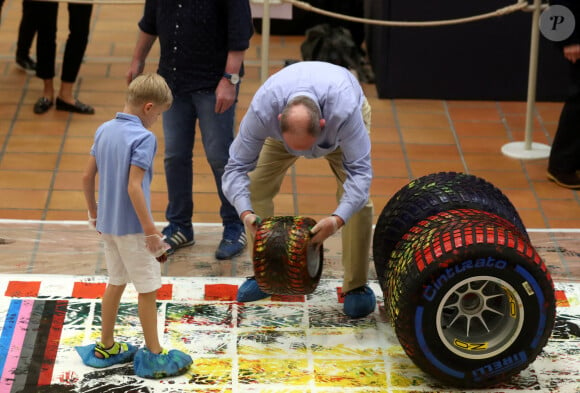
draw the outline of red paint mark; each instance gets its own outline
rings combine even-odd
[[[344,303],[344,296],[342,291],[342,287],[338,287],[336,288],[337,292],[337,297],[338,301],[340,304]]]
[[[163,284],[162,287],[157,290],[157,300],[171,300],[172,298],[172,289],[173,285],[171,284]]]
[[[224,284],[205,284],[205,295],[204,299],[214,301],[232,301],[236,299],[238,289],[238,285]]]
[[[290,302],[305,302],[305,296],[303,295],[277,295],[275,294],[271,296],[271,300],[273,301]]]
[[[106,283],[93,283],[79,282],[75,282],[73,289],[72,297],[79,298],[95,299],[102,298],[104,294],[106,287]]]
[[[570,305],[565,293],[565,291],[561,290],[556,290],[555,292],[556,306],[559,307],[570,307]]]
[[[79,379],[75,371],[66,371],[59,375],[58,379],[60,383],[67,385],[72,385],[79,381]]]
[[[41,282],[33,281],[10,281],[6,290],[5,296],[10,297],[17,297],[15,298],[24,297],[37,297],[40,289]]]

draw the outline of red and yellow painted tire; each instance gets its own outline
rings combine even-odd
[[[317,222],[312,218],[297,216],[273,216],[262,221],[257,230],[252,256],[255,278],[261,290],[267,293],[274,294],[292,295],[309,294],[315,291],[321,277],[323,262],[323,246],[315,247],[311,245],[311,229]]]

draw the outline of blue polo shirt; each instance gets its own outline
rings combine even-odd
[[[117,113],[115,119],[106,122],[97,129],[94,142],[90,152],[96,159],[99,180],[97,230],[102,233],[120,236],[129,234],[142,233],[143,229],[135,212],[127,190],[130,166],[134,165],[144,169],[146,173],[143,180],[143,189],[148,208],[150,209],[150,185],[153,174],[153,161],[157,148],[157,143],[155,135],[144,127],[139,117],[125,113]]]

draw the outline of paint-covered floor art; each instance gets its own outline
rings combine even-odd
[[[0,221],[0,393],[64,392],[95,393],[177,393],[181,392],[212,393],[358,393],[447,392],[454,391],[418,369],[403,351],[386,317],[382,296],[371,261],[370,284],[377,295],[379,307],[368,317],[353,321],[343,314],[340,293],[342,270],[340,259],[340,238],[338,234],[325,242],[323,278],[313,294],[305,297],[274,297],[245,305],[235,302],[236,289],[253,270],[248,251],[230,261],[218,261],[212,256],[222,231],[221,225],[196,225],[196,245],[177,251],[163,267],[163,286],[158,295],[159,324],[163,345],[190,353],[195,362],[187,374],[172,379],[146,380],[134,376],[131,364],[98,370],[83,366],[73,347],[93,343],[99,338],[101,297],[105,288],[106,278],[102,248],[94,232],[87,229],[86,223],[63,222]],[[580,393],[580,239],[577,231],[530,231],[531,241],[546,263],[556,284],[558,304],[556,326],[547,346],[533,363],[510,382],[480,392],[547,392]],[[129,284],[122,302],[116,338],[142,346],[142,336],[137,314],[137,294]]]
[[[2,331],[0,338],[0,392],[232,392],[292,393],[450,391],[416,368],[404,353],[380,306],[368,319],[352,320],[343,315],[338,289],[341,284],[339,280],[322,280],[315,293],[306,297],[275,297],[250,304],[238,304],[233,300],[242,278],[164,278],[164,285],[158,296],[159,321],[165,347],[187,351],[195,360],[188,374],[171,379],[145,380],[134,376],[131,364],[98,370],[83,366],[74,350],[75,346],[91,343],[98,339],[100,320],[100,300],[106,281],[102,276],[24,275],[0,275],[0,311]],[[487,391],[579,392],[580,377],[580,283],[557,283],[558,319],[551,340],[535,362],[511,382]],[[136,308],[137,294],[128,286],[119,315],[118,338],[138,345],[142,343]],[[373,289],[380,294],[377,283],[372,283]]]

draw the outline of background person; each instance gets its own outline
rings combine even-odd
[[[182,2],[146,0],[143,16],[139,23],[139,33],[132,61],[127,77],[129,81],[143,71],[146,57],[158,37],[161,51],[158,73],[165,77],[174,95],[173,105],[163,116],[165,150],[164,161],[169,203],[166,210],[166,219],[170,224],[162,230],[172,250],[195,244],[192,222],[193,208],[193,152],[197,120],[201,131],[202,141],[208,162],[212,170],[221,205],[220,214],[224,228],[222,239],[215,253],[217,259],[229,259],[241,253],[247,244],[244,228],[234,208],[223,195],[221,179],[229,156],[229,149],[234,137],[235,106],[239,89],[240,78],[243,74],[243,58],[253,32],[249,0],[193,0]]]
[[[66,43],[62,66],[60,87],[56,99],[56,110],[85,114],[94,114],[94,108],[76,99],[73,90],[83,59],[88,42],[93,4],[68,3],[69,23],[69,34]],[[57,23],[59,2],[50,1],[39,1],[25,0],[26,6],[29,11],[22,18],[33,18],[33,22],[24,21],[20,23],[29,23],[37,27],[37,53],[36,76],[43,80],[43,93],[34,106],[34,112],[39,115],[46,112],[54,105],[55,95],[54,77],[55,77]]]
[[[569,61],[570,84],[568,95],[561,112],[557,129],[551,148],[547,173],[547,178],[562,187],[573,189],[580,189],[580,177],[577,173],[580,169],[580,45],[580,2],[576,0],[552,0],[550,5],[561,5],[567,7],[575,17],[575,27],[572,35],[564,41],[558,42],[558,46],[562,48],[564,57]]]

